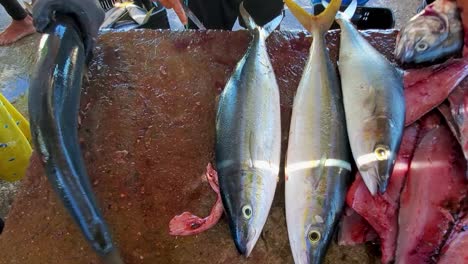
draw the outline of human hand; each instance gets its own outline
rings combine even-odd
[[[180,1],[182,0],[158,0],[165,8],[170,9],[174,9],[175,12],[182,23],[182,24],[186,25],[188,22],[187,17],[182,6],[181,2]]]

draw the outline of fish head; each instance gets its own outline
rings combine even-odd
[[[317,224],[310,225],[305,234],[304,238],[306,242],[307,247],[306,251],[308,260],[306,263],[317,263],[317,264],[321,263],[327,251],[329,240],[327,237],[329,236],[330,229],[327,229],[325,223],[315,223]]]
[[[444,41],[448,38],[449,30],[449,26],[446,20],[439,16],[431,13],[429,14],[424,13],[419,15],[408,22],[401,30],[397,38],[395,53],[396,58],[403,63],[417,63],[431,61],[439,58],[444,52]]]
[[[362,140],[353,151],[358,169],[365,183],[372,195],[375,195],[379,191],[383,194],[387,187],[389,179],[393,170],[397,154],[401,140],[402,128],[403,124],[396,124],[393,119],[385,115],[372,117],[364,121],[360,137]]]
[[[274,195],[274,189],[276,186],[276,182],[272,182],[268,185],[264,180],[270,176],[261,171],[257,170],[248,169],[239,171],[240,175],[232,175],[232,178],[241,179],[236,185],[232,184],[233,188],[229,191],[229,195],[223,195],[223,203],[225,206],[226,214],[228,215],[230,228],[234,242],[239,253],[247,257],[249,256],[260,236],[268,215]]]
[[[329,239],[328,240],[330,229],[327,230],[325,223],[318,223],[315,221],[311,221],[315,223],[304,226],[302,230],[301,235],[296,237],[292,239],[290,238],[291,247],[294,258],[295,263],[306,264],[317,263],[321,263],[326,253],[328,247]]]

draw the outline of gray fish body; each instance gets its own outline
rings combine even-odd
[[[248,50],[237,66],[220,97],[216,121],[216,162],[221,193],[224,207],[227,214],[232,235],[239,252],[247,256],[249,255],[260,235],[267,218],[273,199],[278,179],[281,144],[281,128],[279,91],[274,72],[267,53],[265,37],[270,33],[261,28],[257,27],[250,30],[254,36]]]
[[[439,0],[428,6],[422,11],[411,19],[401,30],[397,39],[395,54],[396,58],[403,63],[415,63],[428,62],[448,56],[453,55],[461,51],[463,44],[463,30],[461,20],[458,11],[456,1]]]
[[[404,126],[405,112],[405,106],[402,74],[387,60],[364,39],[348,20],[338,16],[337,20],[341,27],[341,36],[339,60],[339,68],[341,79],[348,134],[352,152],[359,170],[367,186],[372,194],[376,193],[378,187],[382,193],[386,190],[388,180],[392,172],[401,139]]]

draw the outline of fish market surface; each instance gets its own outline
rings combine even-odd
[[[250,40],[248,32],[231,32],[211,31],[203,33],[191,31],[177,33],[153,31],[138,31],[122,33],[109,33],[101,36],[89,74],[89,81],[84,81],[80,110],[81,126],[79,132],[85,162],[98,203],[126,263],[202,263],[217,259],[216,263],[293,263],[289,246],[284,211],[284,173],[280,172],[280,180],[272,207],[262,235],[248,260],[237,254],[225,219],[204,234],[188,237],[174,237],[169,234],[168,223],[175,214],[188,210],[198,215],[207,215],[215,199],[208,184],[201,180],[206,164],[214,159],[216,98],[224,87],[236,64],[244,53]],[[0,237],[0,263],[65,263],[69,264],[97,263],[97,258],[83,238],[48,183],[35,156]],[[311,39],[303,33],[275,33],[267,39],[267,49],[279,84],[282,124],[282,152],[284,156],[287,141],[293,97],[309,53]],[[331,246],[324,263],[374,263],[375,257],[355,248]],[[379,50],[391,58],[396,31],[366,32],[365,36]],[[336,63],[338,34],[333,31],[326,36],[331,60]]]

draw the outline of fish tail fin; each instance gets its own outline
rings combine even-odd
[[[346,9],[342,12],[343,11],[338,11],[336,15],[336,19],[341,20],[351,21],[351,19],[354,15],[357,9],[357,0],[352,0]],[[322,0],[322,4],[326,6],[326,2],[323,0]]]
[[[292,0],[284,0],[285,4],[287,5],[291,12],[302,25],[310,32],[317,30],[321,33],[324,33],[329,30],[334,21],[336,15],[339,9],[341,4],[341,0],[331,0],[330,4],[326,8],[323,12],[315,16],[309,13]]]
[[[245,8],[242,1],[240,5],[240,13],[246,25],[249,30],[253,30],[257,29],[263,32],[263,33],[266,39],[279,25],[280,25],[282,21],[284,16],[283,13],[282,13],[273,19],[268,23],[262,27],[258,26],[254,20]]]

